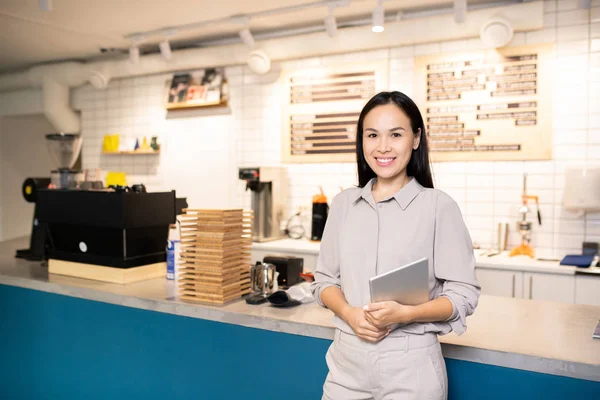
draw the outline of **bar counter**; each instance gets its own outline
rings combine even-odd
[[[327,370],[324,357],[334,333],[330,311],[312,303],[288,309],[275,308],[267,304],[252,307],[241,300],[220,307],[178,302],[173,281],[155,279],[124,285],[112,284],[49,274],[42,264],[13,258],[16,248],[28,247],[27,237],[0,243],[0,327],[0,350],[3,375],[0,379],[0,398],[162,398],[173,395],[215,399],[258,398],[318,399]],[[452,334],[439,337],[448,369],[450,399],[502,399],[563,398],[574,394],[593,398],[600,393],[600,339],[593,339],[592,334],[600,317],[600,307],[482,296],[475,314],[468,318],[468,331],[460,336]]]

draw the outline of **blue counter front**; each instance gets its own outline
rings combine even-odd
[[[5,399],[175,399],[319,399],[327,370],[324,357],[331,340],[240,326],[233,324],[128,307],[7,285],[0,285],[0,369],[0,398]],[[468,361],[446,358],[449,381],[449,399],[562,399],[575,396],[582,399],[600,399],[600,382],[509,368]]]

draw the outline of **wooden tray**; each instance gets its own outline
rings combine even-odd
[[[121,284],[125,284],[154,278],[165,277],[167,268],[164,262],[129,268],[119,268],[104,266],[80,263],[54,259],[48,259],[48,273],[53,274],[81,278],[105,282]]]

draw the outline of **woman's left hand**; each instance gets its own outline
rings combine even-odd
[[[408,306],[400,304],[394,301],[385,301],[381,302],[373,303],[364,306],[365,318],[372,324],[379,328],[384,328],[397,323],[404,324],[412,322],[413,306]]]

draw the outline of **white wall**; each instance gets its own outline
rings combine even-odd
[[[187,197],[190,206],[212,208],[234,207],[233,180],[235,173],[234,148],[234,137],[242,119],[240,112],[240,96],[234,87],[231,91],[234,105],[232,114],[206,117],[168,118],[164,105],[164,85],[171,75],[162,74],[152,76],[112,81],[107,90],[97,91],[88,86],[75,90],[73,100],[75,107],[81,110],[83,141],[82,156],[83,168],[100,168],[104,171],[121,171],[126,173],[128,184],[144,183],[150,191],[177,189],[177,197]],[[152,136],[158,136],[161,147],[161,155],[102,155],[103,136],[107,134],[119,134],[123,138],[147,138],[149,143]],[[234,81],[242,68],[233,68],[228,71],[229,78]]]
[[[169,74],[113,81],[105,91],[97,91],[87,85],[73,91],[75,108],[82,110],[83,154],[84,167],[126,171],[130,183],[142,181],[155,190],[177,189],[179,196],[187,196],[192,207],[249,207],[249,197],[243,182],[237,180],[237,168],[241,166],[279,164],[281,136],[281,93],[275,75],[258,77],[242,67],[229,67],[226,71],[230,86],[231,114],[167,120],[162,91]],[[600,215],[589,215],[584,219],[566,212],[561,206],[564,183],[563,171],[570,164],[599,165],[600,143],[600,0],[592,0],[592,10],[577,10],[577,0],[544,1],[544,30],[516,35],[511,45],[546,43],[556,43],[553,125],[554,160],[539,162],[459,162],[433,164],[436,185],[453,196],[460,206],[474,240],[484,247],[493,245],[496,222],[509,219],[513,231],[509,245],[515,245],[519,239],[513,227],[517,219],[523,172],[529,172],[528,189],[540,196],[543,226],[534,226],[533,242],[540,256],[561,256],[569,252],[578,252],[584,239],[600,241]],[[390,68],[390,88],[412,94],[413,56],[478,49],[480,45],[478,38],[465,40],[441,42],[285,62],[274,68],[311,67],[372,59],[386,59]],[[310,207],[311,198],[322,184],[330,200],[340,188],[356,184],[354,165],[348,164],[288,164],[290,180],[289,212],[295,211],[299,206]],[[160,136],[164,147],[161,156],[109,156],[101,154],[102,137],[112,132],[132,136]]]
[[[2,239],[6,240],[30,234],[34,208],[34,204],[26,202],[21,193],[22,184],[27,177],[49,177],[54,165],[46,148],[45,134],[53,132],[53,128],[42,115],[34,116],[12,117],[5,117],[0,120],[0,206],[1,215],[0,225],[3,231]]]

